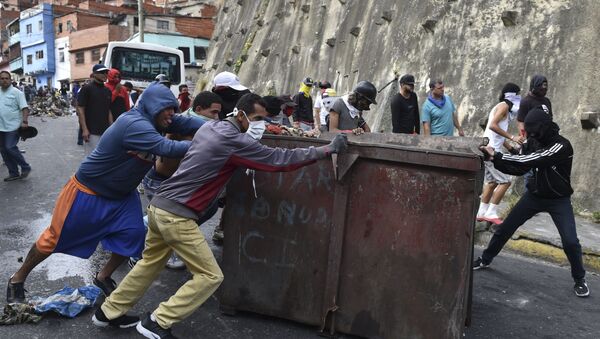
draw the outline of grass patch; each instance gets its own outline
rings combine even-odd
[[[500,214],[501,219],[506,219],[506,218],[512,209],[520,199],[522,197],[514,192],[509,195],[505,195],[503,199],[503,203],[504,201],[507,205],[507,209],[506,207]]]

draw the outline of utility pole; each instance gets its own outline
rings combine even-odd
[[[143,1],[145,0],[138,0],[138,18],[139,36],[139,40],[140,42],[144,42],[144,25],[143,6]]]

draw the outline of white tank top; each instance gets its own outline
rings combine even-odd
[[[486,128],[483,136],[489,138],[489,145],[494,148],[495,152],[501,152],[505,138],[491,130],[490,127],[493,117],[499,105],[504,102],[500,102],[490,111]],[[509,111],[506,117],[498,123],[499,127],[503,130],[507,132],[509,124],[517,115],[511,111]]]

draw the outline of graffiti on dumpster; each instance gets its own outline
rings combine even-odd
[[[323,225],[328,225],[329,221],[326,209],[323,207],[311,208],[290,200],[280,200],[282,201],[272,203],[263,197],[258,197],[253,201],[250,213],[250,218],[256,220],[266,220],[270,218],[273,212],[276,215],[275,221],[279,224],[290,226],[295,225],[305,225],[309,223]]]
[[[331,217],[328,213],[330,206],[323,205],[327,199],[321,199],[322,203],[315,203],[315,199],[306,199],[307,195],[317,194],[321,198],[331,196],[334,190],[334,184],[329,163],[319,163],[313,167],[304,167],[292,173],[262,173],[256,177],[257,197],[240,192],[236,192],[229,195],[240,204],[235,213],[239,219],[249,221],[243,224],[248,229],[240,231],[239,240],[238,262],[244,261],[255,264],[287,269],[295,268],[295,257],[291,257],[289,253],[298,253],[296,246],[298,242],[297,237],[313,227],[329,228],[331,224]],[[268,228],[275,227],[277,233],[264,231],[261,225],[268,225]],[[260,189],[269,186],[269,190]]]
[[[315,177],[314,171],[307,167],[303,167],[295,172],[293,180],[289,186],[289,190],[292,191],[303,188],[307,188],[311,193],[320,188],[324,188],[327,192],[332,193],[333,191],[333,183],[330,169],[326,167],[321,161],[317,166],[318,168],[318,172]],[[286,188],[284,184],[288,185],[288,181],[284,180],[284,176],[289,177],[290,174],[286,174],[281,172],[277,174],[277,183],[276,188],[279,189]]]
[[[296,253],[296,249],[289,249],[297,245],[297,240],[271,235],[266,236],[255,230],[247,232],[244,236],[240,233],[239,239],[238,264],[241,264],[241,257],[243,256],[252,263],[267,264],[273,265],[274,267],[294,269],[295,265],[290,259],[288,255],[289,252]],[[253,254],[250,250],[253,241],[260,241],[259,245],[254,244],[254,247],[260,247],[260,244],[267,242],[271,244],[271,246],[280,246],[280,254],[274,256],[270,254],[266,255]],[[277,262],[268,262],[266,258],[267,256],[277,258]]]

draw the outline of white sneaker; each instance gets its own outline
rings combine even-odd
[[[177,255],[174,252],[171,257],[169,259],[166,265],[167,268],[171,269],[175,269],[179,270],[184,269],[186,268],[185,263],[179,259]]]
[[[500,218],[497,213],[487,213],[485,214],[484,214],[483,218],[490,219],[500,219]]]

